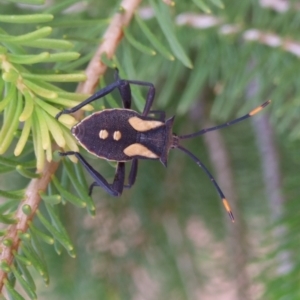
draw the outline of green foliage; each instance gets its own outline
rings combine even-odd
[[[227,284],[234,290],[240,290],[235,284],[238,273],[228,269],[239,259],[231,258],[226,237],[233,235],[224,222],[216,193],[209,179],[188,159],[179,154],[171,154],[168,170],[162,170],[158,163],[141,162],[136,185],[116,202],[98,189],[92,199],[88,194],[88,182],[82,169],[72,157],[63,159],[46,190],[36,190],[42,200],[35,208],[26,201],[31,197],[26,186],[43,176],[48,162],[58,161],[57,146],[65,150],[78,151],[78,147],[69,130],[76,121],[72,115],[62,115],[57,122],[55,116],[61,109],[75,106],[89,96],[75,92],[75,84],[86,79],[83,71],[92,57],[115,13],[124,13],[124,8],[106,1],[85,1],[85,5],[75,0],[54,1],[48,6],[38,7],[43,1],[36,0],[16,1],[1,6],[0,25],[0,121],[0,195],[3,200],[0,205],[2,255],[8,249],[12,250],[13,261],[0,261],[0,269],[7,275],[3,281],[8,299],[38,299],[37,295],[49,299],[131,299],[135,298],[156,299],[195,299],[200,296],[222,299]],[[234,213],[243,220],[235,227],[243,231],[243,222],[248,228],[242,234],[260,245],[249,245],[240,240],[234,240],[234,247],[247,247],[250,257],[239,271],[253,267],[261,275],[255,278],[264,288],[263,292],[242,299],[298,299],[299,266],[297,237],[298,233],[298,175],[295,166],[299,165],[298,150],[299,128],[298,58],[298,15],[293,7],[286,11],[263,7],[257,2],[245,1],[194,0],[173,2],[154,0],[142,3],[127,27],[123,29],[124,36],[112,58],[104,52],[100,60],[111,69],[117,67],[122,78],[145,80],[154,83],[157,89],[155,107],[177,115],[175,130],[182,133],[195,131],[207,121],[224,122],[249,111],[266,100],[272,98],[272,104],[267,109],[277,143],[284,181],[281,190],[289,205],[279,204],[280,217],[274,217],[266,203],[271,196],[264,196],[265,188],[261,174],[264,157],[259,154],[256,135],[248,124],[222,131],[229,158],[239,202]],[[211,169],[207,143],[198,139],[190,143],[190,149]],[[118,106],[120,102],[116,92],[95,103],[95,109]],[[143,110],[146,91],[132,86],[134,109]],[[90,161],[104,174],[113,174],[113,169],[103,161],[89,156]],[[28,217],[26,231],[16,231],[17,245],[10,235],[10,228],[20,228],[20,214]],[[288,253],[290,266],[284,274],[277,271],[282,261],[276,259],[283,253]],[[113,70],[108,70],[107,74],[99,79],[101,87],[112,81]],[[285,236],[275,239],[272,235],[276,228],[284,228]],[[53,287],[50,292],[42,289],[39,283],[40,278]],[[218,292],[211,292],[208,286],[216,286],[215,282],[221,282]],[[254,277],[251,273],[249,283],[254,285]],[[88,105],[84,109],[89,112],[94,108]],[[19,6],[21,2],[34,6]]]
[[[0,40],[3,46],[0,47],[1,54],[1,91],[4,97],[1,103],[1,109],[3,112],[3,124],[0,134],[1,141],[0,154],[6,153],[14,138],[14,132],[19,128],[19,122],[25,122],[19,139],[13,152],[17,156],[21,154],[25,147],[29,137],[32,133],[35,154],[37,158],[37,170],[41,171],[44,165],[45,155],[48,161],[52,161],[52,149],[50,135],[51,134],[60,138],[55,138],[59,146],[69,149],[77,149],[74,143],[68,143],[70,133],[66,131],[62,126],[53,125],[55,115],[60,111],[52,103],[56,103],[61,98],[65,105],[74,106],[74,101],[71,93],[68,95],[62,90],[47,82],[73,82],[85,80],[84,74],[58,74],[47,71],[43,74],[40,69],[38,74],[33,73],[34,69],[33,64],[42,63],[68,61],[78,58],[80,54],[73,52],[66,52],[58,56],[49,52],[45,52],[35,55],[27,54],[24,45],[31,47],[35,47],[42,43],[46,43],[44,38],[53,32],[51,27],[43,27],[39,29],[22,35],[14,36],[10,35],[1,29]],[[4,16],[0,17],[2,22],[12,22],[28,24],[36,22],[47,22],[54,17],[46,14],[43,16],[39,15],[16,16]],[[60,120],[66,126],[70,126],[74,123],[74,119],[69,116]],[[51,48],[56,49],[55,40],[48,39],[51,43]],[[29,65],[26,69],[23,65]],[[85,98],[83,94],[81,100]]]

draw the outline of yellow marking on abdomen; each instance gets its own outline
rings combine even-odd
[[[141,156],[149,158],[158,158],[158,156],[146,147],[141,144],[137,143],[133,144],[124,149],[123,153],[130,157],[135,156]]]
[[[109,134],[107,130],[100,130],[99,135],[100,139],[106,139],[107,138]]]
[[[128,121],[132,127],[137,131],[140,132],[144,132],[161,126],[165,124],[164,123],[160,121],[152,120],[143,120],[135,116],[130,118],[129,119]]]
[[[120,131],[115,131],[113,135],[113,139],[117,141],[121,139],[122,136]]]

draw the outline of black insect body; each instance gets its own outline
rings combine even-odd
[[[135,158],[159,159],[166,167],[168,153],[173,141],[172,127],[173,123],[173,118],[166,121],[160,121],[150,117],[145,117],[130,109],[107,109],[102,111],[97,112],[86,118],[72,128],[72,132],[75,137],[82,146],[91,153],[101,158],[114,161],[123,162],[129,161]]]
[[[100,90],[90,97],[78,105],[71,109],[61,111],[56,117],[57,119],[63,114],[73,113],[89,103],[101,98],[110,93],[116,88],[119,90],[123,104],[123,109],[106,109],[88,116],[72,128],[72,133],[79,143],[88,151],[99,158],[116,161],[117,165],[115,176],[112,184],[108,183],[106,179],[99,173],[84,159],[80,153],[71,151],[59,154],[63,156],[75,155],[93,178],[94,181],[89,190],[90,195],[95,186],[100,186],[112,196],[119,196],[123,193],[123,188],[129,188],[135,183],[138,166],[138,159],[153,159],[160,160],[164,166],[167,166],[167,158],[170,149],[176,148],[184,152],[192,158],[206,173],[214,185],[232,221],[235,221],[229,205],[222,191],[212,175],[201,161],[193,154],[188,150],[179,144],[180,140],[188,139],[205,134],[207,132],[226,127],[253,116],[270,103],[269,100],[249,113],[230,122],[217,126],[199,131],[191,134],[178,136],[174,134],[172,130],[174,117],[165,120],[165,112],[161,111],[150,111],[155,95],[155,88],[153,84],[141,81],[125,80],[120,79],[117,70],[116,75],[115,82]],[[149,89],[144,109],[141,114],[131,109],[131,95],[130,84],[145,86],[149,87]],[[132,161],[127,185],[125,185],[125,162]],[[156,118],[151,116],[156,114]]]

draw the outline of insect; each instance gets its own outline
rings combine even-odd
[[[117,165],[113,182],[110,183],[88,163],[80,153],[72,151],[64,152],[59,153],[63,156],[75,155],[94,180],[89,189],[90,196],[94,187],[99,186],[112,196],[120,196],[125,188],[129,188],[133,186],[136,180],[139,159],[146,159],[159,160],[166,168],[168,155],[171,149],[178,149],[187,154],[197,165],[203,169],[215,187],[232,221],[234,221],[234,217],[229,205],[221,189],[210,172],[200,160],[192,153],[181,145],[180,141],[196,137],[212,131],[232,125],[253,116],[260,111],[270,103],[270,101],[266,102],[254,109],[249,113],[241,117],[220,125],[214,127],[203,129],[194,133],[183,135],[175,135],[172,130],[174,120],[174,116],[166,120],[164,111],[155,110],[151,110],[155,94],[155,88],[153,84],[148,82],[132,80],[124,80],[119,77],[118,70],[116,70],[115,77],[115,82],[98,91],[93,95],[78,105],[70,109],[63,110],[56,115],[57,120],[62,114],[69,114],[75,112],[84,106],[112,92],[113,90],[118,89],[122,99],[123,108],[106,109],[96,112],[85,118],[71,129],[72,134],[77,140],[81,146],[94,155],[100,158],[117,162]],[[131,109],[131,92],[130,85],[136,85],[148,87],[148,91],[144,108],[142,114]],[[131,161],[131,167],[128,178],[127,184],[125,184],[125,162]]]

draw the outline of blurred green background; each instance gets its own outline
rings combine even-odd
[[[177,134],[186,134],[231,120],[248,112],[270,98],[273,102],[256,116],[241,123],[184,143],[212,172],[232,207],[236,222],[232,225],[213,185],[203,171],[188,157],[178,151],[170,151],[167,170],[157,161],[140,161],[136,184],[119,198],[112,198],[99,188],[94,190],[93,198],[96,204],[96,218],[91,218],[86,211],[69,204],[59,206],[61,218],[76,248],[77,257],[73,260],[64,250],[59,257],[50,245],[42,244],[50,275],[50,284],[47,288],[36,274],[38,299],[123,299],[146,300],[168,299],[233,300],[279,299],[284,300],[300,299],[299,218],[299,170],[300,104],[298,76],[300,70],[299,3],[295,1],[264,0],[224,1],[213,0],[175,1],[175,6],[169,6],[161,1],[142,1],[136,13],[156,37],[176,58],[172,62],[159,53],[153,57],[140,51],[125,37],[118,48],[116,58],[122,68],[121,74],[127,78],[153,82],[157,88],[154,109],[165,110],[168,118],[176,114],[174,130]],[[100,22],[109,18],[116,12],[120,3],[116,1],[64,1],[48,1],[44,7],[21,5],[0,0],[1,14],[27,14],[35,11],[53,13],[55,19],[48,24],[54,28],[53,35],[74,42],[75,49],[83,55],[78,65],[44,65],[40,67],[68,71],[83,70],[94,52],[107,25]],[[127,30],[136,41],[150,49],[153,47],[134,18]],[[2,188],[26,186],[25,179],[11,172],[0,177]],[[114,169],[108,163],[85,154],[93,165],[107,178],[113,179]],[[12,34],[23,34],[34,27],[3,23],[3,29]],[[168,38],[163,29],[164,23],[169,21],[185,57]],[[146,93],[144,89],[134,90],[135,107],[141,109]],[[114,70],[110,69],[105,76],[105,83],[112,82]],[[74,91],[76,84],[60,84],[65,90]],[[79,26],[67,24],[71,22],[82,21]],[[120,103],[119,95],[113,92],[114,99]],[[100,25],[87,23],[98,19]],[[103,107],[103,101],[94,106]],[[187,68],[190,62],[194,68]]]

